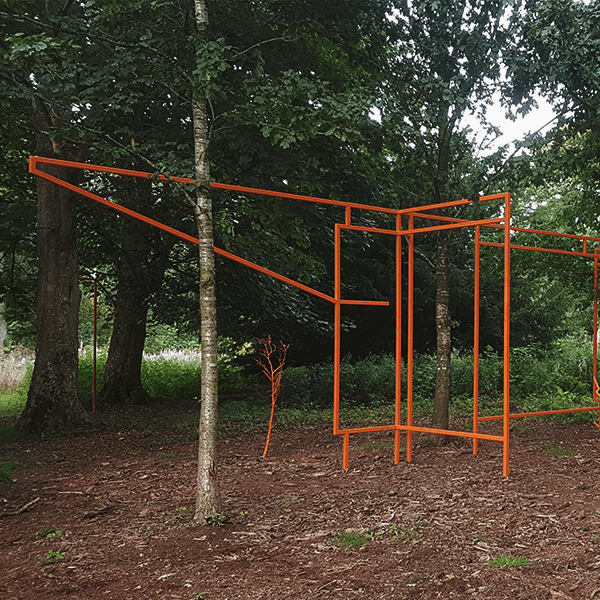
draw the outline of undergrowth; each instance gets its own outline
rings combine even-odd
[[[592,344],[576,343],[572,340],[562,340],[548,351],[536,346],[511,349],[511,412],[533,412],[568,409],[591,405]],[[344,427],[366,423],[375,424],[393,424],[396,366],[394,356],[384,355],[355,360],[347,357],[341,364],[340,393],[341,422]],[[281,415],[280,426],[290,428],[304,428],[332,422],[333,398],[333,366],[330,362],[307,366],[286,367],[283,372],[277,411]],[[264,431],[269,418],[271,406],[268,389],[255,374],[247,374],[234,350],[228,349],[219,360],[220,428],[222,433],[238,431]],[[181,350],[174,360],[164,355],[143,360],[142,384],[150,396],[160,402],[197,400],[201,395],[199,353]],[[480,356],[479,401],[481,416],[502,414],[503,382],[503,358],[489,348]],[[451,368],[451,415],[468,416],[472,412],[473,354],[453,352]],[[415,354],[413,368],[413,413],[415,418],[430,418],[435,385],[436,356]],[[32,369],[29,364],[25,378],[11,393],[0,392],[0,419],[12,420],[19,415],[25,405]],[[92,357],[89,351],[80,358],[79,379],[80,394],[86,406],[90,407],[92,394]],[[592,421],[594,413],[585,412],[556,416],[562,421]],[[101,383],[107,354],[99,352],[97,381]],[[403,411],[406,406],[406,365],[401,365]],[[176,426],[183,428],[196,427],[198,419],[194,416]],[[0,424],[0,438],[17,434],[10,427]]]

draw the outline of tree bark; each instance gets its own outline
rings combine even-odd
[[[84,409],[78,394],[78,316],[80,297],[78,263],[76,250],[75,219],[77,195],[42,178],[38,178],[37,246],[39,259],[37,295],[37,335],[35,364],[26,406],[16,425],[28,432],[50,429],[76,429],[89,425],[92,419]],[[36,151],[42,156],[82,162],[87,158],[87,147],[77,143],[51,141],[47,135],[40,135]],[[76,185],[81,177],[81,170],[46,165],[47,172]],[[35,116],[42,130],[47,131],[59,121],[42,105]]]
[[[195,215],[198,229],[199,245],[201,339],[202,344],[201,401],[199,435],[198,466],[195,523],[202,523],[221,512],[221,501],[217,475],[216,440],[218,394],[217,379],[217,348],[216,293],[212,206],[210,194],[210,172],[208,156],[209,142],[209,130],[206,98],[199,86],[194,93],[192,109],[194,130],[196,194]],[[205,0],[195,0],[196,21],[201,42],[204,40],[208,23],[208,14]]]
[[[142,386],[141,371],[146,334],[149,289],[148,280],[159,283],[164,272],[163,267],[159,276],[150,267],[151,244],[149,238],[153,233],[147,224],[127,218],[123,222],[121,251],[119,262],[117,296],[115,304],[115,316],[103,381],[103,387],[98,399],[101,405],[109,405],[127,403],[142,403],[150,399]],[[143,212],[142,205],[145,200],[148,205],[152,188],[152,180],[136,179],[131,178],[126,183],[124,198],[124,204],[135,210]]]
[[[452,347],[451,336],[451,318],[449,300],[449,278],[450,272],[449,253],[450,239],[447,231],[439,231],[437,274],[436,307],[436,324],[437,344],[436,355],[437,361],[435,394],[432,418],[432,428],[447,429],[449,424],[450,382],[450,364]],[[433,439],[438,442],[442,442],[445,436],[435,435]]]
[[[99,401],[101,405],[129,403],[144,403],[150,399],[142,384],[141,371],[146,334],[150,295],[160,288],[166,271],[170,264],[170,252],[176,242],[176,238],[168,234],[164,235],[155,228],[135,219],[125,218],[122,225],[118,272],[117,295],[114,310],[114,323]],[[126,177],[118,191],[124,206],[147,215],[153,204],[153,184],[151,179]],[[152,167],[146,163],[132,165],[135,170],[151,171]],[[160,216],[152,215],[160,221]]]
[[[449,421],[451,356],[452,346],[449,282],[450,274],[450,235],[448,230],[438,231],[438,247],[436,293],[436,384],[432,417],[432,427],[438,429],[448,429]],[[456,116],[450,118],[450,105],[440,107],[439,118],[440,137],[438,151],[436,175],[434,181],[437,202],[447,202],[449,198],[449,179],[451,155],[451,144],[453,131],[456,123]],[[446,442],[447,436],[439,434],[434,434],[429,437],[435,442],[440,444]]]

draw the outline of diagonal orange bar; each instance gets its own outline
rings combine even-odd
[[[47,159],[39,160],[38,157],[30,157],[30,169],[31,173],[104,205],[111,209],[146,223],[198,246],[199,240],[194,237],[104,198],[87,190],[80,188],[37,169],[36,162],[71,167],[75,164],[86,166],[81,163],[71,163],[67,161],[62,161]],[[215,247],[214,251],[218,254],[258,271],[332,303],[336,301],[330,296],[307,286],[226,251]],[[122,174],[126,175],[131,173],[122,169],[113,169],[109,170],[98,168],[93,170]],[[138,172],[133,172],[139,177],[148,175]],[[31,160],[37,158],[37,161]]]

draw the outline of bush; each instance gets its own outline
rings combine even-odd
[[[85,406],[90,408],[93,396],[93,352],[90,347],[84,354],[80,354],[79,360],[78,383],[79,394]],[[97,390],[99,391],[102,387],[102,380],[107,358],[106,352],[97,352]]]
[[[592,362],[591,345],[568,339],[557,342],[555,349],[545,351],[535,345],[511,349],[511,399],[521,407],[526,404],[529,410],[555,410],[577,406],[585,402],[591,395]],[[395,386],[395,360],[392,355],[374,356],[358,361],[344,360],[340,366],[340,394],[342,407],[365,406],[393,403]],[[297,407],[308,409],[331,406],[333,395],[333,364],[321,364],[308,367],[288,367],[283,371],[281,397]],[[483,406],[491,407],[503,398],[503,357],[488,347],[481,355],[479,363],[479,395]],[[473,353],[454,352],[451,361],[451,395],[454,407],[464,411],[471,406],[473,394]],[[433,402],[436,380],[436,355],[415,354],[413,361],[413,404],[425,410]],[[402,363],[402,398],[406,398],[406,365]]]

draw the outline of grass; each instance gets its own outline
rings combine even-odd
[[[488,562],[488,566],[526,566],[532,563],[526,558],[521,556],[503,555],[499,557]]]
[[[569,346],[569,352],[559,352],[553,349],[543,352],[537,348],[515,348],[511,375],[511,389],[514,402],[513,411],[536,411],[570,408],[587,404],[590,390],[587,363],[588,348],[580,344]],[[388,424],[394,423],[394,400],[395,360],[387,354],[354,361],[344,360],[341,366],[341,390],[340,423],[341,427]],[[309,428],[332,423],[333,365],[328,362],[311,366],[287,367],[283,372],[280,406],[283,410],[279,427],[291,429]],[[259,385],[257,378],[246,374],[235,360],[237,354],[227,352],[219,364],[219,386],[222,399],[219,408],[219,430],[222,435],[264,432],[270,415],[270,401],[267,390]],[[197,399],[200,394],[200,363],[198,354],[187,351],[146,357],[143,363],[143,383],[150,395],[162,403]],[[31,363],[27,368],[23,379],[23,367],[20,363],[17,370],[11,366],[10,375],[0,388],[0,418],[10,422],[0,424],[0,439],[14,437],[21,433],[9,426],[25,405],[31,373]],[[502,380],[502,359],[489,350],[482,354],[480,366],[481,375],[480,404],[482,415],[501,414]],[[416,419],[430,418],[435,380],[435,356],[416,355],[414,362],[413,414]],[[473,356],[468,353],[454,353],[452,357],[452,399],[450,413],[454,416],[464,416],[471,411]],[[80,358],[79,378],[80,394],[87,406],[91,397],[91,352]],[[384,442],[353,446],[355,450],[383,451],[392,447]],[[562,421],[594,418],[592,412],[552,417]],[[175,426],[180,429],[197,427],[198,417],[194,415]],[[552,456],[570,456],[568,449],[548,447],[545,451]],[[106,358],[106,352],[100,352],[98,360],[100,381]],[[427,438],[416,438],[415,444],[428,444]],[[403,388],[406,381],[406,368],[403,364]],[[404,417],[407,405],[402,402]],[[11,362],[5,358],[2,364]]]
[[[335,532],[331,539],[332,543],[337,547],[343,549],[348,549],[352,548],[357,549],[362,547],[365,545],[366,541],[372,539],[372,534],[365,534],[353,531],[342,530]]]
[[[59,551],[55,551],[49,550],[47,555],[38,558],[39,562],[44,565],[57,563],[66,558],[66,554]]]
[[[9,462],[0,462],[0,482],[7,482],[11,481],[10,474],[13,470],[17,468],[18,464],[16,462],[12,462],[8,461]]]
[[[36,533],[35,536],[36,539],[51,539],[56,537],[60,537],[62,535],[62,531],[58,530],[54,526],[49,526],[43,528]]]
[[[560,445],[556,445],[550,441],[542,441],[535,444],[532,446],[544,452],[549,456],[560,458],[565,457],[569,457],[574,455],[574,451],[567,447]]]

